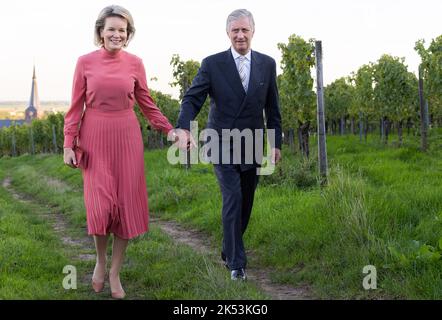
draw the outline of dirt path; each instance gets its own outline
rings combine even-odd
[[[69,225],[64,215],[57,211],[57,207],[44,206],[30,196],[20,193],[12,187],[10,177],[6,177],[2,183],[2,187],[10,193],[14,199],[25,204],[36,208],[35,215],[49,222],[56,234],[67,249],[67,253],[73,261],[95,261],[96,257],[94,244],[92,238],[85,236],[73,236],[69,231]],[[89,286],[92,275],[92,271],[91,271],[78,278],[78,280],[85,288]],[[63,184],[60,180],[58,183]]]
[[[17,192],[11,185],[11,178],[9,176],[3,180],[2,185],[13,197],[15,199],[23,203],[41,208],[36,214],[38,216],[48,221],[51,225],[56,233],[64,244],[74,252],[78,252],[79,253],[72,257],[73,259],[83,261],[95,260],[95,254],[91,253],[94,249],[94,245],[90,238],[86,237],[75,237],[70,235],[68,231],[68,223],[65,217],[62,213],[56,211],[56,208],[49,208],[51,207],[44,208],[29,196]]]
[[[258,268],[247,268],[248,279],[257,283],[260,288],[273,299],[278,300],[298,300],[311,299],[310,291],[308,287],[294,287],[283,285],[273,283],[270,279],[270,274],[269,270]],[[215,256],[220,256],[216,249],[208,245],[207,244],[207,235],[197,230],[185,229],[177,223],[173,221],[166,221],[151,217],[150,222],[158,226],[167,234],[177,242],[187,245],[196,251],[204,255],[211,254]],[[218,263],[222,264],[221,258]]]
[[[158,226],[162,231],[170,236],[175,241],[186,245],[201,254],[216,257],[220,256],[218,250],[207,243],[207,235],[197,230],[184,228],[174,221],[166,221],[156,218],[151,218],[150,222]],[[311,299],[310,290],[307,286],[295,287],[273,283],[270,279],[270,271],[262,268],[248,268],[247,271],[249,280],[254,282],[268,295],[273,299],[278,300],[294,300]],[[68,235],[68,224],[63,214],[55,212],[48,208],[47,212],[39,215],[50,222],[56,233],[67,247],[71,248],[75,252],[81,252],[73,259],[84,260],[94,260],[95,258],[93,243],[89,237],[72,237]],[[14,198],[24,203],[36,205],[36,201],[28,196],[18,193],[11,185],[11,180],[8,176],[2,183],[2,186],[11,193]],[[51,177],[51,181],[61,187],[67,188],[63,181],[56,180]],[[89,282],[86,278],[82,281]],[[218,263],[222,264],[220,258]],[[86,276],[91,278],[92,274]]]

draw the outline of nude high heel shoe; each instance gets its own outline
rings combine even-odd
[[[99,293],[103,291],[104,287],[104,281],[102,282],[97,282],[93,280],[92,279],[92,283],[93,291],[94,289],[95,293]]]
[[[93,291],[94,289],[95,293],[99,293],[103,291],[104,287],[104,280],[100,282],[100,281],[93,280],[95,275],[97,264],[94,269],[94,272],[92,276],[92,282],[91,280]],[[105,272],[106,274],[106,271]]]
[[[124,290],[119,291],[111,292],[111,295],[113,299],[124,299],[126,294]]]
[[[109,274],[109,282],[111,293],[111,297],[114,299],[124,299],[126,294],[123,288],[120,289],[122,290],[115,290],[117,291],[112,290],[111,282],[110,280],[111,276]]]

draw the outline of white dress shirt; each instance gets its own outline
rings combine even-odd
[[[251,50],[249,50],[249,51],[245,56],[244,65],[246,72],[245,87],[248,88],[250,76],[251,64]],[[238,71],[239,71],[239,57],[241,56],[232,46],[231,48],[231,52],[233,57]]]

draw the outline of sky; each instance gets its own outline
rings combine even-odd
[[[377,61],[383,53],[404,58],[409,70],[416,73],[420,58],[414,50],[416,40],[425,39],[427,46],[431,40],[442,34],[440,19],[442,0],[318,0],[314,1],[282,0],[165,0],[156,1],[122,0],[113,2],[98,0],[16,0],[2,2],[2,13],[3,39],[0,51],[0,101],[25,101],[29,99],[33,65],[35,61],[40,99],[44,101],[61,100],[69,101],[71,97],[72,78],[76,62],[79,56],[97,49],[93,43],[94,24],[100,11],[107,5],[118,4],[129,10],[134,18],[136,33],[127,50],[143,59],[146,70],[149,88],[178,97],[178,89],[168,85],[173,81],[170,61],[173,54],[179,54],[182,60],[195,60],[200,62],[206,56],[229,49],[230,43],[225,30],[226,18],[234,9],[245,8],[253,13],[255,21],[255,33],[252,42],[252,49],[271,56],[277,61],[279,75],[281,55],[277,43],[287,43],[289,35],[295,34],[307,39],[313,38],[322,41],[323,53],[324,85],[328,84],[340,77],[347,76],[364,64]]]

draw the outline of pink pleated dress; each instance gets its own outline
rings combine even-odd
[[[76,137],[79,136],[80,145],[87,155],[88,160],[86,168],[82,170],[84,189],[84,199],[87,217],[88,235],[104,235],[112,233],[123,239],[130,239],[148,231],[148,199],[145,178],[143,144],[140,126],[133,109],[136,100],[143,114],[154,128],[167,134],[173,127],[152,100],[147,85],[145,69],[141,58],[122,50],[114,54],[103,48],[79,57],[74,76],[71,106],[65,117],[64,132],[64,147],[72,147]]]

